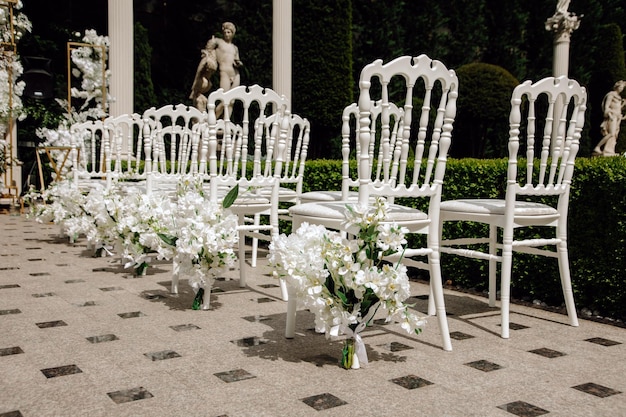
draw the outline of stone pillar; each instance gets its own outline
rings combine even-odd
[[[272,36],[273,42],[273,89],[278,93],[288,98],[291,103],[292,75],[292,0],[273,0],[273,32]]]
[[[554,33],[553,72],[554,77],[568,75],[569,61],[569,50],[570,40],[572,32],[578,28],[580,24],[579,18],[574,14],[566,11],[564,12],[557,10],[557,12],[545,22],[545,29]]]
[[[559,1],[554,15],[546,20],[545,25],[545,30],[554,32],[553,51],[553,77],[568,76],[569,64],[569,52],[570,40],[572,32],[578,28],[580,24],[579,18],[574,14],[566,10],[570,1]],[[564,105],[560,100],[555,103],[555,114],[560,114]],[[558,129],[558,124],[554,123],[554,128],[552,133],[552,137],[556,137],[556,132]]]
[[[134,39],[133,0],[108,0],[108,34],[110,42],[109,57],[109,68],[111,72],[110,84],[108,94],[114,99],[108,110],[108,115],[115,116],[133,113],[133,97],[134,91],[133,80],[134,64],[133,66]]]

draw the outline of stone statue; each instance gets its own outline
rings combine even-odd
[[[555,14],[562,14],[567,16],[569,14],[568,10],[570,2],[570,0],[558,0]]]
[[[194,106],[202,111],[206,110],[207,102],[207,97],[204,95],[211,89],[212,85],[210,79],[215,71],[219,71],[220,88],[227,90],[240,85],[240,79],[239,68],[243,66],[239,56],[239,52],[237,46],[232,43],[236,30],[235,24],[225,21],[222,25],[223,38],[218,38],[212,37],[201,52],[201,60],[198,66],[192,87],[190,97],[193,101]]]
[[[621,121],[626,119],[626,116],[623,115],[623,110],[626,106],[626,100],[620,95],[626,86],[626,81],[622,80],[615,83],[612,91],[606,94],[602,102],[602,108],[604,115],[604,119],[600,127],[603,137],[593,151],[593,155],[610,156],[616,156],[615,149],[620,128]]]

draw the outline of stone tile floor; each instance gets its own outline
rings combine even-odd
[[[626,329],[584,320],[578,328],[568,327],[566,316],[518,305],[512,306],[512,332],[509,341],[499,338],[499,310],[490,308],[481,297],[445,290],[454,351],[443,352],[436,320],[431,317],[425,331],[419,336],[409,336],[396,325],[385,325],[379,321],[363,334],[370,362],[366,368],[346,371],[338,366],[342,342],[328,340],[314,332],[311,314],[299,310],[295,339],[284,339],[286,305],[264,262],[249,271],[248,287],[239,288],[237,270],[215,283],[209,311],[192,311],[193,293],[183,280],[179,295],[170,295],[171,265],[162,262],[149,269],[147,276],[135,277],[114,258],[94,258],[82,240],[74,244],[57,236],[57,226],[39,224],[22,216],[0,215],[0,416],[340,416],[414,416],[626,416]],[[415,309],[426,311],[427,286],[412,282]]]

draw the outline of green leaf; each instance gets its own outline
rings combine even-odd
[[[175,246],[177,241],[178,237],[164,234],[162,233],[157,233],[158,236],[167,244],[171,246]]]
[[[224,198],[223,202],[222,204],[223,208],[229,208],[234,202],[237,198],[238,196],[239,186],[235,185],[227,194]]]

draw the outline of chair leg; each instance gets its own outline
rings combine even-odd
[[[288,290],[286,281],[284,279],[280,278],[279,281],[281,292],[281,294],[283,301],[288,301],[289,297],[288,294]]]
[[[435,305],[436,313],[441,334],[443,350],[448,351],[452,350],[450,335],[444,301],[442,279],[438,253],[429,254],[430,276],[430,286]]]
[[[510,238],[503,244],[501,274],[501,337],[507,339],[509,338],[510,292],[510,288],[512,268],[512,239]]]
[[[179,277],[180,269],[180,268],[178,264],[175,259],[173,262],[172,273],[172,281],[170,293],[173,294],[178,294]]]
[[[288,301],[286,321],[285,336],[287,338],[293,338],[295,335],[295,325],[296,317],[297,301],[295,291],[292,287],[288,286]]]
[[[251,263],[251,267],[256,267],[257,261],[258,243],[258,239],[253,237],[252,242]],[[259,226],[260,222],[260,215],[255,213],[254,218],[254,224]]]
[[[570,325],[577,327],[579,325],[577,315],[571,282],[568,254],[567,243],[566,238],[563,237],[561,243],[557,245],[559,270],[562,288],[569,319]]]
[[[497,265],[497,260],[491,259],[487,262],[489,262],[488,282],[489,294],[489,307],[495,307],[496,303],[497,291],[496,281]],[[497,233],[498,227],[491,225],[489,227],[489,254],[493,256],[497,255]]]
[[[242,230],[239,233],[239,247],[238,252],[240,273],[239,286],[243,288],[246,286],[246,266],[245,257],[246,253],[245,244],[245,234]],[[244,221],[243,216],[240,216],[240,224],[245,224]]]

